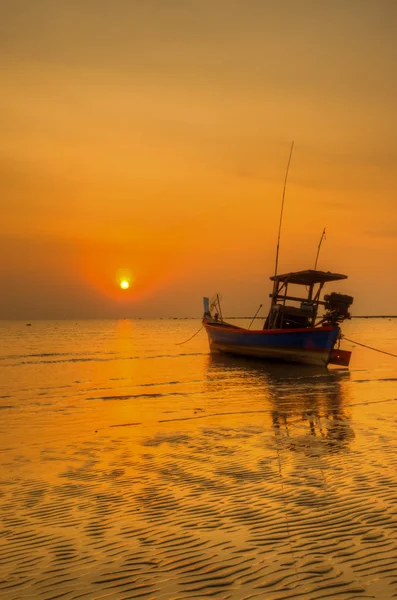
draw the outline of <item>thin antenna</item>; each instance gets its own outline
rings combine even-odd
[[[316,269],[318,260],[321,247],[323,239],[325,239],[326,230],[325,226],[318,245],[318,248],[315,262],[314,269],[315,271]]]
[[[284,204],[285,194],[288,175],[290,163],[294,145],[294,141],[292,141],[291,146],[289,158],[286,172],[283,191],[280,218],[278,234],[277,248],[276,253],[275,272],[275,276],[277,275],[280,240],[282,223]]]

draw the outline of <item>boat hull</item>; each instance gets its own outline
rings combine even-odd
[[[331,354],[340,332],[339,327],[333,326],[299,329],[265,330],[253,331],[221,323],[214,322],[208,319],[204,319],[203,324],[207,332],[211,351],[259,358],[269,361],[273,361],[314,365],[326,365],[330,362]]]

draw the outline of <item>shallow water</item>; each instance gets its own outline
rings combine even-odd
[[[263,599],[378,598],[382,600],[397,597],[397,359],[355,346],[349,370],[269,365],[245,359],[209,355],[204,331],[185,345],[176,345],[199,329],[199,321],[122,321],[40,322],[0,322],[0,498],[2,519],[0,543],[0,597],[8,600],[151,599],[229,598],[234,600]],[[343,327],[347,337],[397,354],[397,320],[353,320]]]

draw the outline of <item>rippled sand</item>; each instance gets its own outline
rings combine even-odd
[[[218,598],[223,599],[348,599],[397,597],[397,359],[355,347],[350,371],[275,366],[269,367],[255,361],[209,355],[205,335],[183,346],[174,345],[195,331],[197,322],[91,322],[81,323],[36,323],[27,331],[22,323],[3,324],[0,374],[4,389],[0,394],[0,499],[2,519],[0,545],[0,597],[8,600],[105,599],[109,600]],[[345,331],[351,338],[397,352],[397,322],[380,321],[350,322]]]

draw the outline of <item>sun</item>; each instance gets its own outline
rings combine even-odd
[[[130,283],[126,280],[122,280],[120,283],[120,287],[122,290],[126,290],[130,287]]]

